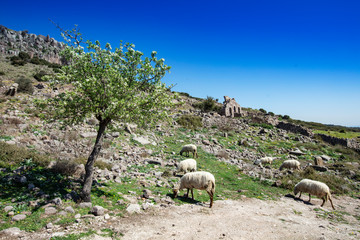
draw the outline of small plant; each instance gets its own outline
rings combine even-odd
[[[18,83],[18,87],[17,91],[20,92],[29,93],[27,94],[32,94],[34,92],[34,88],[32,84],[32,82],[31,80],[24,77],[22,77],[18,79],[14,82]]]
[[[290,117],[289,115],[283,115],[282,118],[283,119],[287,120],[291,118]]]
[[[268,112],[262,108],[260,108],[259,111],[265,114]]]
[[[274,116],[276,115],[272,112],[268,112],[268,113],[270,116]]]
[[[44,76],[48,75],[48,73],[42,70],[40,71],[34,75],[34,78],[38,81],[45,81],[41,78]]]
[[[182,115],[177,121],[177,123],[181,125],[186,128],[191,129],[196,129],[202,127],[202,119],[201,117],[187,114],[186,115]]]

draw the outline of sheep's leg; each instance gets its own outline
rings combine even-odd
[[[300,199],[301,197],[302,192],[300,190],[300,194],[298,198]]]
[[[335,210],[331,197],[329,197],[329,200],[333,209],[334,210]]]
[[[193,187],[191,190],[192,198],[192,200],[194,200]]]
[[[188,199],[189,193],[189,188],[187,188],[186,198],[187,197]]]
[[[308,202],[310,203],[311,199],[311,194],[309,192],[309,198]]]
[[[326,200],[326,196],[325,195],[322,199],[323,201],[321,205],[321,207],[323,207]]]
[[[211,190],[209,191],[208,189],[207,192],[210,198],[210,209],[212,207],[213,203],[213,191]]]

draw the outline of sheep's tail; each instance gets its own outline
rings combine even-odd
[[[213,199],[215,191],[215,182],[214,182],[210,180],[208,182],[207,193],[209,194],[210,198],[210,208],[212,207],[213,203]]]

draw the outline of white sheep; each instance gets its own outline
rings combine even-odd
[[[260,158],[261,165],[262,164],[272,164],[273,160],[278,159],[275,157],[262,157],[264,158]]]
[[[182,161],[178,164],[177,169],[178,172],[185,172],[185,173],[189,172],[193,172],[197,170],[197,164],[196,160],[192,159],[186,159]]]
[[[281,165],[279,169],[280,171],[284,168],[291,169],[296,169],[300,170],[300,162],[296,160],[292,160],[294,159],[290,160],[285,160]]]
[[[189,190],[191,190],[192,198],[193,201],[194,199],[193,192],[193,188],[201,190],[206,190],[210,197],[210,208],[212,207],[213,203],[213,198],[215,190],[215,178],[211,173],[202,171],[198,171],[200,172],[193,172],[187,173],[181,177],[179,185],[173,189],[174,194],[174,198],[176,198],[178,194],[178,192],[182,189],[187,188],[187,192],[186,197],[190,196],[189,195]]]
[[[184,145],[180,152],[180,155],[182,155],[182,153],[187,153],[188,158],[189,157],[189,153],[191,152],[193,153],[193,157],[196,158],[198,156],[197,153],[197,148],[196,146],[192,144],[187,144],[189,145]]]
[[[311,199],[311,194],[314,195],[323,200],[321,207],[323,207],[324,203],[328,200],[330,200],[331,205],[334,210],[336,210],[335,209],[332,202],[330,190],[328,186],[324,183],[321,182],[308,179],[304,179],[299,182],[299,183],[295,185],[294,192],[296,198],[297,193],[300,192],[299,198],[301,197],[301,193],[303,192],[305,193],[309,193],[309,204]]]

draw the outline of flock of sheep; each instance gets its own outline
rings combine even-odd
[[[191,189],[192,199],[194,201],[193,189],[206,190],[210,197],[210,209],[213,205],[213,198],[215,190],[215,177],[211,173],[203,171],[197,171],[197,163],[195,159],[187,159],[180,162],[177,167],[177,171],[186,173],[181,177],[179,185],[173,189],[175,199],[176,198],[180,190],[187,188],[187,194],[184,196],[189,197],[189,192]],[[311,195],[314,195],[323,200],[321,207],[329,200],[333,209],[335,210],[332,202],[330,190],[328,186],[324,183],[308,179],[303,179],[295,185],[294,190],[295,198],[298,193],[300,193],[299,197],[300,199],[302,193],[309,193],[309,203],[311,199]],[[295,169],[300,170],[300,162],[296,160],[286,160],[280,166],[279,170],[288,169]],[[191,153],[193,154],[193,158],[197,158],[197,148],[194,144],[189,144],[182,147],[180,154],[181,156],[184,152],[189,158]],[[264,157],[258,160],[263,164],[270,164],[277,158],[273,157]]]

